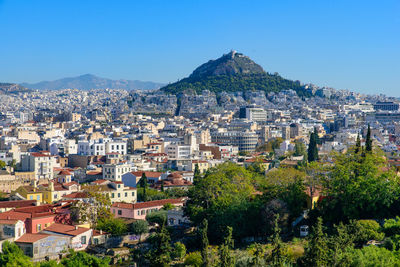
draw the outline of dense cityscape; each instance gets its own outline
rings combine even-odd
[[[395,77],[398,70],[398,25],[399,3],[377,5],[368,1],[362,3],[266,3],[262,1],[200,2],[155,1],[155,5],[138,1],[115,3],[99,0],[92,3],[71,0],[40,4],[0,1],[0,18],[10,27],[0,27],[2,59],[0,68],[0,267],[107,267],[189,267],[336,266],[345,267],[400,266],[400,98]]]

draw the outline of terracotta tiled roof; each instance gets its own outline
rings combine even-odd
[[[91,230],[91,229],[80,227],[78,227],[71,225],[56,223],[54,223],[45,229],[45,231],[64,234],[72,236],[75,236]]]
[[[30,154],[34,157],[51,157],[53,156],[45,154],[38,152],[33,152]]]
[[[76,192],[74,193],[73,193],[63,196],[63,198],[88,198],[88,194],[84,192]]]
[[[19,220],[15,219],[9,219],[11,220],[4,219],[0,219],[0,224],[13,224],[13,225],[17,223]]]
[[[48,237],[50,235],[46,234],[36,233],[37,234],[27,233],[23,235],[18,239],[14,242],[21,243],[33,243],[44,238]]]
[[[72,173],[67,170],[63,170],[59,172],[58,175],[72,175]]]
[[[155,177],[157,178],[159,177],[164,173],[160,172],[156,172],[144,171],[146,172],[140,171],[136,171],[138,172],[130,172],[137,177],[141,177],[144,172],[147,178],[148,177]]]
[[[68,183],[64,183],[61,185],[68,187],[74,185],[78,185],[78,183],[74,181]]]
[[[13,208],[24,207],[33,206],[36,204],[36,200],[18,200],[16,201],[1,201],[0,204],[0,208]]]
[[[130,203],[116,202],[112,204],[112,208],[113,207],[128,209],[133,209],[133,204]]]
[[[12,211],[7,211],[9,212],[0,213],[0,219],[13,220],[20,220],[24,221],[28,218],[31,218],[31,214],[18,212]]]

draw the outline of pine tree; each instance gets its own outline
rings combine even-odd
[[[371,131],[370,126],[368,123],[368,127],[366,139],[366,151],[367,153],[372,151],[372,146]]]
[[[284,264],[284,260],[285,254],[284,247],[281,239],[280,236],[281,229],[279,227],[278,222],[279,218],[279,214],[278,213],[275,217],[274,222],[273,232],[271,236],[271,240],[273,248],[271,254],[270,260],[270,264],[273,266],[281,266]]]
[[[317,221],[317,224],[313,227],[311,235],[311,239],[309,241],[305,250],[305,253],[303,257],[302,262],[305,266],[313,266],[317,267],[322,266],[327,266],[328,264],[329,256],[328,252],[329,252],[326,234],[323,231],[323,226],[322,219],[320,216]]]
[[[196,162],[195,167],[194,174],[194,178],[193,180],[195,185],[197,184],[200,178],[200,173],[199,166]]]
[[[208,251],[209,242],[208,239],[208,220],[206,219],[204,219],[202,223],[202,229],[200,230],[201,236],[201,252],[203,264],[202,265],[203,267],[207,267],[209,266]]]
[[[232,238],[232,231],[233,231],[232,227],[227,226],[227,234],[225,238],[224,237],[224,242],[220,247],[219,251],[220,261],[220,266],[223,267],[233,267],[235,264],[235,260],[233,256],[231,254],[231,250],[234,246],[234,242]]]
[[[310,140],[308,150],[308,162],[318,161],[318,156],[317,139],[317,134],[316,132],[312,132],[310,136]]]
[[[359,133],[358,132],[356,143],[355,154],[358,154],[360,151],[361,146],[361,142]]]
[[[148,198],[147,195],[148,182],[147,177],[144,171],[142,175],[142,176],[139,182],[139,185],[142,189],[143,187],[143,199],[141,200],[146,201],[147,201]]]
[[[166,228],[164,224],[163,223],[159,231],[151,242],[153,243],[153,250],[150,254],[150,266],[170,266],[171,260],[171,256],[172,248],[170,242],[171,241],[169,233]]]

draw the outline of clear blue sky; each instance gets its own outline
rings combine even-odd
[[[198,1],[194,0],[126,1],[55,0],[49,1],[33,0],[0,0],[0,82],[34,82],[91,73],[102,77],[147,80],[162,82],[173,82],[190,74],[194,68],[210,59],[216,58],[232,49],[246,54],[270,72],[278,72],[285,77],[312,83],[368,93],[383,93],[400,97],[400,0],[361,1],[339,0],[292,1],[222,0]]]

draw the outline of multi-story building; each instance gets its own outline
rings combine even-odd
[[[35,179],[53,179],[54,175],[53,170],[57,165],[56,156],[51,156],[49,152],[33,152],[29,154],[21,155],[21,165],[22,171],[35,172]]]
[[[107,164],[103,165],[103,179],[105,179],[113,181],[122,181],[122,175],[129,172],[134,171],[136,168],[130,163],[121,163],[117,164]]]
[[[220,144],[223,144],[235,146],[238,146],[240,152],[241,151],[246,152],[250,152],[254,151],[257,145],[258,141],[258,135],[254,132],[247,131],[243,132],[239,131],[229,131],[225,132],[213,132],[211,135],[212,139],[212,143],[213,142]]]
[[[170,144],[166,147],[166,152],[168,156],[169,159],[189,159],[192,154],[192,146],[190,145],[171,144]]]

